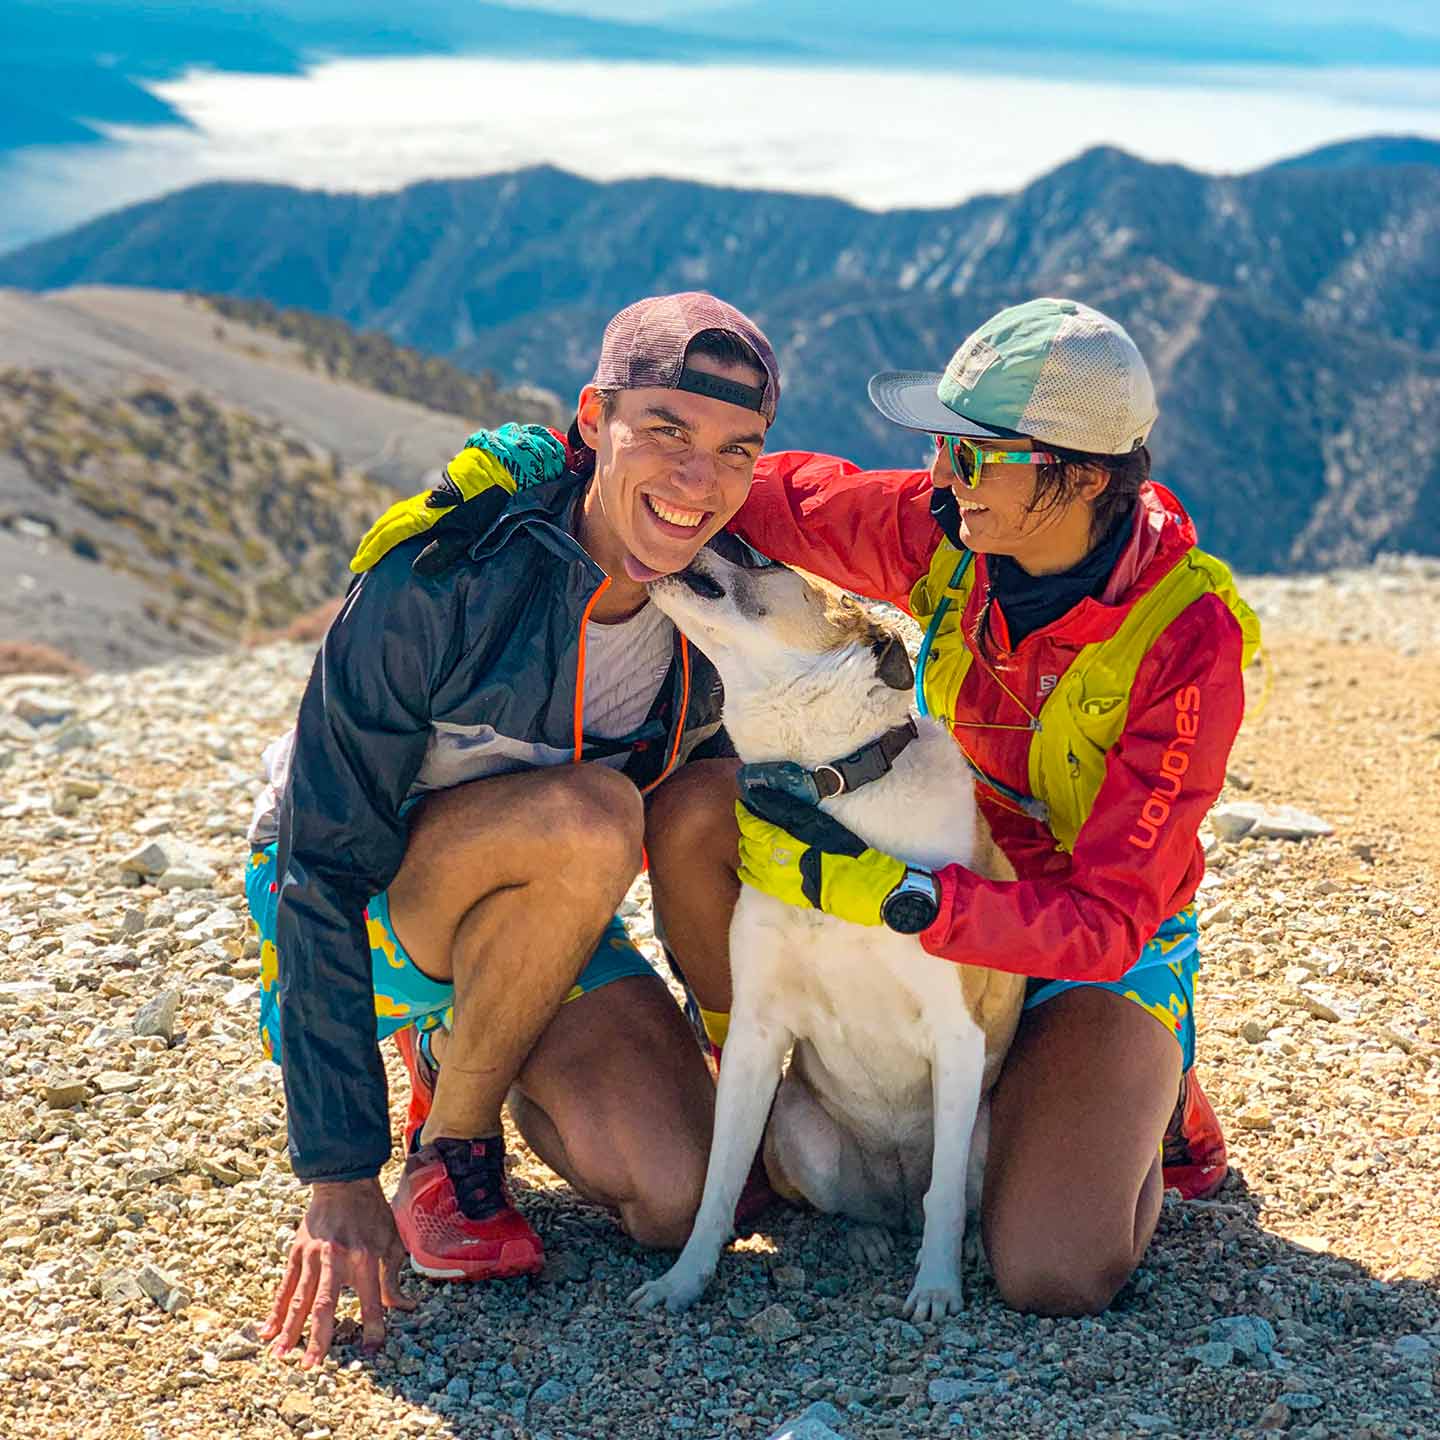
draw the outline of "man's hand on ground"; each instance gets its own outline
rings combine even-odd
[[[338,1183],[318,1183],[313,1186],[311,1203],[292,1244],[285,1274],[272,1311],[259,1333],[264,1340],[277,1337],[271,1353],[282,1357],[298,1345],[307,1319],[311,1319],[310,1338],[302,1359],[304,1369],[322,1362],[329,1350],[335,1326],[336,1304],[346,1284],[354,1288],[360,1300],[365,1349],[374,1351],[385,1339],[385,1308],[412,1310],[417,1302],[401,1290],[398,1271],[406,1255],[378,1179]]]

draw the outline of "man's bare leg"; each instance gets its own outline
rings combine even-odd
[[[641,1245],[678,1249],[687,1239],[702,1192],[714,1109],[714,1084],[682,1014],[659,977],[631,976],[616,980],[563,1005],[531,1054],[510,1097],[511,1113],[530,1148],[587,1199],[617,1211],[627,1233]]]
[[[640,865],[644,814],[638,791],[628,779],[601,766],[584,765],[498,777],[436,793],[418,806],[404,863],[389,889],[390,915],[398,938],[424,974],[455,985],[454,1027],[446,1042],[434,1102],[422,1135],[425,1143],[442,1136],[476,1138],[498,1133],[505,1095],[571,987]]]
[[[720,759],[692,762],[647,799],[646,837],[653,899],[665,938],[702,1009],[728,1015],[732,1002],[729,955],[729,926],[740,889],[738,877],[738,828],[734,812],[738,760]]]

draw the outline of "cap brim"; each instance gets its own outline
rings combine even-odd
[[[901,371],[876,373],[869,381],[868,390],[870,401],[886,418],[903,427],[922,432],[985,438],[1014,438],[1019,432],[988,427],[968,419],[943,405],[937,395],[937,387],[943,377],[940,372]]]

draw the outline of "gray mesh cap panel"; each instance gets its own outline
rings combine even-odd
[[[1063,448],[1101,454],[1124,454],[1138,447],[1148,436],[1158,413],[1153,384],[1146,363],[1128,333],[1116,322],[1089,307],[1078,304],[1075,314],[1066,316],[1057,331],[1022,416],[1020,427],[1025,433]]]
[[[702,291],[644,298],[621,311],[607,324],[592,384],[606,389],[675,388],[681,377],[686,349],[695,337],[706,330],[722,330],[743,341],[757,356],[765,373],[764,397],[759,411],[768,423],[773,421],[780,393],[779,367],[773,349],[763,331],[741,311]]]

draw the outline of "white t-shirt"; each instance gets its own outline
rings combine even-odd
[[[633,616],[617,623],[587,622],[583,707],[583,732],[588,738],[620,739],[641,726],[656,698],[671,662],[674,642],[673,621],[649,601]],[[628,756],[613,757],[611,763],[622,765]]]

